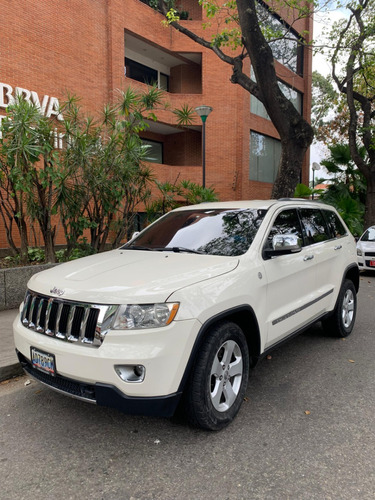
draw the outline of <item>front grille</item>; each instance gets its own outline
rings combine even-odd
[[[95,390],[95,386],[83,383],[57,375],[53,376],[42,372],[32,367],[31,363],[18,351],[18,357],[22,367],[28,374],[42,383],[60,392],[62,392],[73,397],[95,403],[96,401]]]
[[[74,342],[80,345],[99,347],[103,341],[106,334],[111,325],[118,306],[113,306],[82,303],[44,296],[28,290],[24,302],[21,318],[22,324],[27,328],[46,335],[70,342]]]
[[[375,252],[365,252],[365,256],[371,257],[375,257]]]

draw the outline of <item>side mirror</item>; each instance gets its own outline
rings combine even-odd
[[[272,242],[271,248],[266,248],[264,251],[265,256],[268,258],[272,257],[300,252],[302,249],[300,238],[294,234],[278,234],[273,237]]]

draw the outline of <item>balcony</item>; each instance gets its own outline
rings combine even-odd
[[[148,146],[147,155],[147,161],[161,165],[168,165],[172,167],[181,166],[189,167],[194,166],[201,167],[202,161],[201,153],[202,149],[201,126],[192,126],[180,128],[160,122],[149,122],[149,128],[140,134],[144,144]]]
[[[202,57],[201,53],[185,53],[171,52],[161,47],[151,44],[146,40],[125,32],[125,77],[149,85],[157,84],[159,88],[167,91],[173,94],[201,94],[202,90]]]

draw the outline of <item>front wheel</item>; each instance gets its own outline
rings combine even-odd
[[[330,317],[323,321],[323,327],[328,334],[341,338],[346,337],[351,333],[354,326],[356,316],[357,304],[357,294],[353,282],[349,280],[344,280],[337,301],[335,309]]]
[[[201,347],[191,374],[185,395],[185,410],[191,423],[202,428],[213,430],[220,430],[229,424],[234,418],[240,409],[246,390],[249,373],[249,354],[246,339],[240,327],[236,323],[226,322],[214,326],[207,334],[205,341]]]

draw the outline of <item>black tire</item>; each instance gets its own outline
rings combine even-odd
[[[213,326],[207,333],[206,339],[201,346],[186,388],[183,401],[185,414],[191,424],[209,430],[220,430],[229,424],[237,414],[244,398],[249,375],[249,354],[246,339],[241,329],[236,323],[226,322]]]
[[[332,336],[343,338],[348,336],[352,332],[356,318],[357,304],[357,296],[355,287],[352,281],[345,279],[340,290],[335,309],[332,315],[322,322],[326,333]]]

